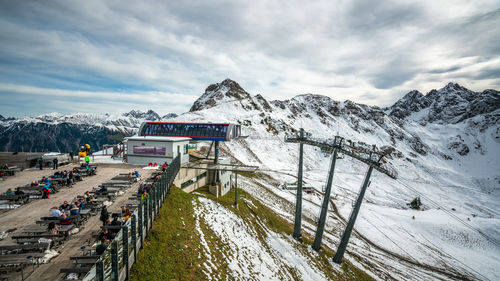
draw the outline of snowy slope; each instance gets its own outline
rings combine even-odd
[[[249,138],[223,144],[225,153],[246,164],[260,166],[262,171],[272,176],[256,185],[255,180],[248,180],[245,184],[246,189],[288,219],[293,220],[293,211],[288,204],[276,204],[276,197],[294,203],[294,194],[276,189],[277,184],[292,180],[297,168],[297,145],[283,142],[285,135],[294,135],[302,126],[310,137],[331,138],[337,134],[356,142],[396,149],[388,160],[398,173],[398,181],[379,173],[374,173],[355,227],[359,234],[352,237],[347,258],[355,263],[354,256],[362,259],[367,270],[383,279],[388,277],[400,279],[459,279],[463,278],[499,280],[500,274],[496,268],[500,263],[500,201],[500,137],[498,91],[489,90],[476,94],[452,82],[444,88],[427,94],[410,93],[392,107],[383,109],[357,104],[349,101],[337,102],[325,97],[311,94],[298,96],[290,100],[269,102],[260,96],[252,96],[230,79],[210,86],[189,112],[178,116],[174,121],[229,121],[244,125],[243,131]],[[367,167],[358,161],[345,157],[337,161],[332,194],[340,216],[347,219]],[[305,179],[321,192],[327,177],[329,158],[317,148],[305,146]],[[325,243],[334,250],[343,229],[341,218],[332,213],[327,223]],[[319,214],[320,195],[305,195],[304,216],[311,219],[312,224],[306,227],[306,231],[314,232],[314,222]],[[423,204],[423,211],[409,209],[406,204],[419,195]]]

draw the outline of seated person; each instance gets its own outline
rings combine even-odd
[[[102,255],[106,249],[108,245],[106,243],[106,239],[104,238],[102,238],[96,248],[96,255]]]
[[[129,219],[131,217],[132,213],[130,210],[131,209],[126,208],[126,210],[124,214],[124,217],[125,221]]]
[[[50,234],[58,234],[59,229],[55,222],[50,222],[48,226],[47,232]]]
[[[80,209],[75,205],[74,204],[72,209],[71,207],[70,214],[71,215],[73,216],[80,215]]]
[[[67,183],[66,183],[68,186],[73,185],[74,181],[73,183],[73,173],[71,170],[68,174],[67,179]]]
[[[110,224],[110,226],[120,226],[122,225],[121,221],[118,220],[118,216],[117,214],[113,214],[113,220]],[[111,232],[115,234],[119,232],[119,229],[115,229],[111,230]]]
[[[22,191],[18,189],[19,190],[17,190],[13,193],[16,195],[22,195],[26,194]]]
[[[61,218],[59,222],[60,225],[71,225],[72,223],[71,219],[64,213],[63,213]]]
[[[86,208],[84,202],[83,204],[83,199],[78,199],[77,203],[76,201],[75,203],[80,210],[85,210]]]
[[[77,168],[73,169],[73,175],[74,179],[78,181],[82,181],[81,175],[79,174],[77,169],[75,169]]]
[[[149,199],[150,196],[149,195],[145,190],[141,196],[141,202],[144,202],[145,199]]]
[[[94,197],[95,196],[91,195],[89,191],[86,191],[84,195],[84,199],[85,199],[88,204]]]
[[[105,185],[101,186],[99,190],[97,190],[98,193],[105,192],[109,191],[108,190],[107,186],[103,186]]]
[[[44,186],[42,192],[42,199],[49,199],[50,193],[50,188],[49,188],[46,186]]]
[[[69,201],[63,201],[65,202],[61,205],[60,205],[59,209],[64,210],[71,210],[73,206],[72,205],[67,202]]]
[[[38,182],[34,181],[31,183],[31,187],[35,187],[39,185]]]
[[[104,238],[109,241],[113,240],[114,237],[112,233],[106,228],[104,228],[102,232],[100,234],[98,238],[98,240],[102,240]]]
[[[58,217],[62,216],[63,213],[56,207],[52,207],[51,210],[50,215],[53,217]]]
[[[136,169],[134,172],[134,175],[137,179],[139,177],[139,173]]]
[[[10,188],[6,191],[6,195],[15,195],[12,189]]]

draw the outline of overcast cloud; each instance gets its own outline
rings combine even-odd
[[[287,99],[302,93],[322,94],[337,100],[349,99],[361,103],[382,106],[390,105],[412,88],[425,92],[453,81],[477,91],[500,88],[500,1],[392,1],[370,0],[344,1],[184,1],[16,1],[0,0],[0,114],[10,116],[35,115],[56,111],[63,113],[80,112],[120,113],[135,109],[152,109],[161,114],[185,112],[208,85],[231,77],[252,94],[260,94],[269,99]]]

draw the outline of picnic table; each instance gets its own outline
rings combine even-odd
[[[42,234],[23,234],[11,236],[14,241],[15,239],[18,244],[27,242],[28,243],[38,243],[39,238],[44,238],[51,239],[54,241],[56,241],[63,238],[58,234],[51,234],[46,233]]]
[[[40,225],[35,224],[27,227],[22,230],[23,232],[24,233],[28,235],[32,234],[37,235],[45,233],[47,233],[47,227]],[[74,227],[72,226],[74,225],[59,225],[58,228],[59,228],[58,231],[60,234],[65,234]]]
[[[50,223],[51,222],[56,222],[56,224],[59,224],[60,217],[41,217],[41,220],[36,222],[38,224],[40,224],[45,225]],[[87,214],[85,217],[81,215],[69,215],[70,220],[71,218],[72,223],[76,225],[77,227],[81,225],[81,223],[87,218]]]
[[[50,180],[53,184],[66,185],[68,179],[67,178],[55,177],[56,178],[51,177]]]
[[[70,257],[70,260],[74,260],[77,265],[89,265],[97,263],[95,262],[101,257],[98,255],[84,255],[82,256],[74,256]]]
[[[24,204],[29,200],[29,196],[25,194],[20,194],[22,195],[0,195],[0,200],[5,200],[14,203]]]
[[[34,244],[18,245],[20,244],[10,245],[4,245],[0,246],[0,253],[5,254],[9,252],[18,252],[16,253],[24,252],[29,251],[27,252],[35,251],[39,251],[43,252],[44,251],[48,248],[49,244],[50,243],[32,243]]]
[[[0,172],[3,172],[5,176],[6,175],[11,176],[15,175],[15,173],[21,171],[21,169],[16,166],[10,166],[12,167],[8,167],[8,169],[0,169]]]
[[[119,184],[130,185],[131,181],[123,180],[114,180],[112,179],[103,184]]]

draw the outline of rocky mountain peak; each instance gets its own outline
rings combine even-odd
[[[174,113],[169,113],[167,114],[163,116],[162,115],[162,119],[170,119],[178,117],[178,115]]]
[[[139,110],[131,110],[131,111],[127,113],[123,113],[122,116],[129,117],[133,117],[139,119],[143,119],[151,121],[156,121],[161,119],[161,117],[154,111],[150,109],[147,112],[143,112]]]
[[[5,122],[13,120],[16,120],[16,118],[12,117],[4,117],[4,116],[0,114],[0,122]]]
[[[422,93],[416,90],[413,90],[408,93],[399,100],[392,106],[389,108],[390,112],[389,115],[402,119],[406,118],[408,116],[414,112],[417,112],[429,106],[430,102]]]
[[[204,94],[194,102],[193,106],[191,107],[190,112],[197,111],[210,108],[222,103],[237,100],[252,99],[249,93],[244,90],[238,83],[230,79],[226,79],[220,83],[213,84],[207,87]]]
[[[499,108],[500,104],[499,92],[494,90],[486,90],[481,93],[472,91],[456,83],[450,82],[444,87],[438,90],[432,90],[424,96],[418,91],[411,91],[399,100],[392,106],[386,109],[389,115],[401,119],[408,117],[414,113],[420,112],[424,113],[418,115],[417,119],[422,121],[442,123],[457,123],[481,114],[487,115]]]

